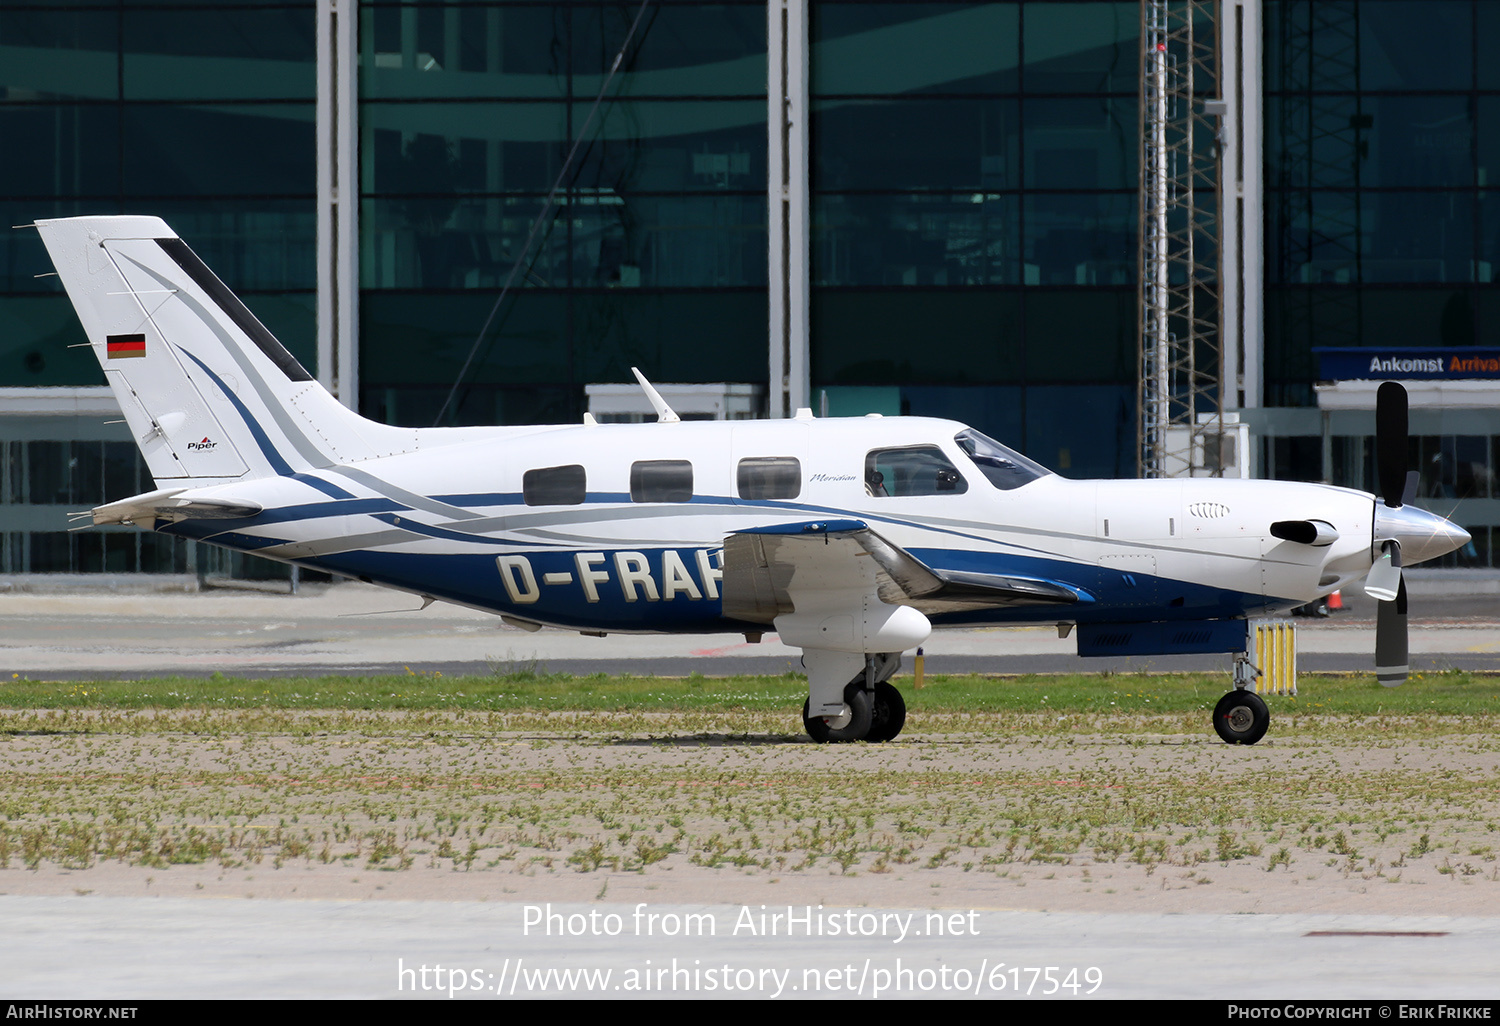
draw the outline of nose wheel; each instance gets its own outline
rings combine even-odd
[[[1214,726],[1219,736],[1228,744],[1253,745],[1267,733],[1270,717],[1267,705],[1255,692],[1241,688],[1227,694],[1217,703],[1213,716]]]

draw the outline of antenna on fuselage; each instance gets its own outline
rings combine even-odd
[[[680,423],[680,418],[670,407],[658,392],[637,368],[631,367],[632,371],[658,415],[658,423]]]

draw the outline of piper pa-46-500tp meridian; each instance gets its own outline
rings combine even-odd
[[[1076,630],[1080,655],[1243,652],[1248,619],[1290,610],[1363,577],[1380,602],[1376,659],[1382,681],[1398,684],[1406,675],[1405,592],[1399,568],[1456,550],[1469,536],[1445,519],[1409,506],[1405,390],[1390,382],[1378,393],[1377,428],[1382,499],[1358,491],[1312,484],[1208,479],[1066,480],[960,423],[928,418],[812,418],[751,422],[681,422],[642,378],[659,414],[658,423],[413,429],[374,424],[347,409],[323,389],[161,219],[127,215],[46,220],[36,224],[158,488],[92,510],[95,524],[127,523],[497,613],[511,624],[584,632],[774,632],[802,651],[810,685],[804,725],[818,741],[889,741],[905,723],[905,704],[888,679],[936,625],[1055,624]],[[1219,702],[1214,724],[1226,742],[1255,743],[1270,720],[1251,673]]]

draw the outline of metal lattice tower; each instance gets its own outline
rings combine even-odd
[[[1140,323],[1137,458],[1140,477],[1220,476],[1224,404],[1224,366],[1220,335],[1219,242],[1220,117],[1218,0],[1142,0],[1140,100],[1142,145],[1140,167]]]

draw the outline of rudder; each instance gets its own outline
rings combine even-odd
[[[35,223],[152,474],[161,487],[190,478],[195,484],[296,473],[404,450],[414,442],[413,432],[372,424],[338,404],[171,229],[159,217],[77,217]]]

